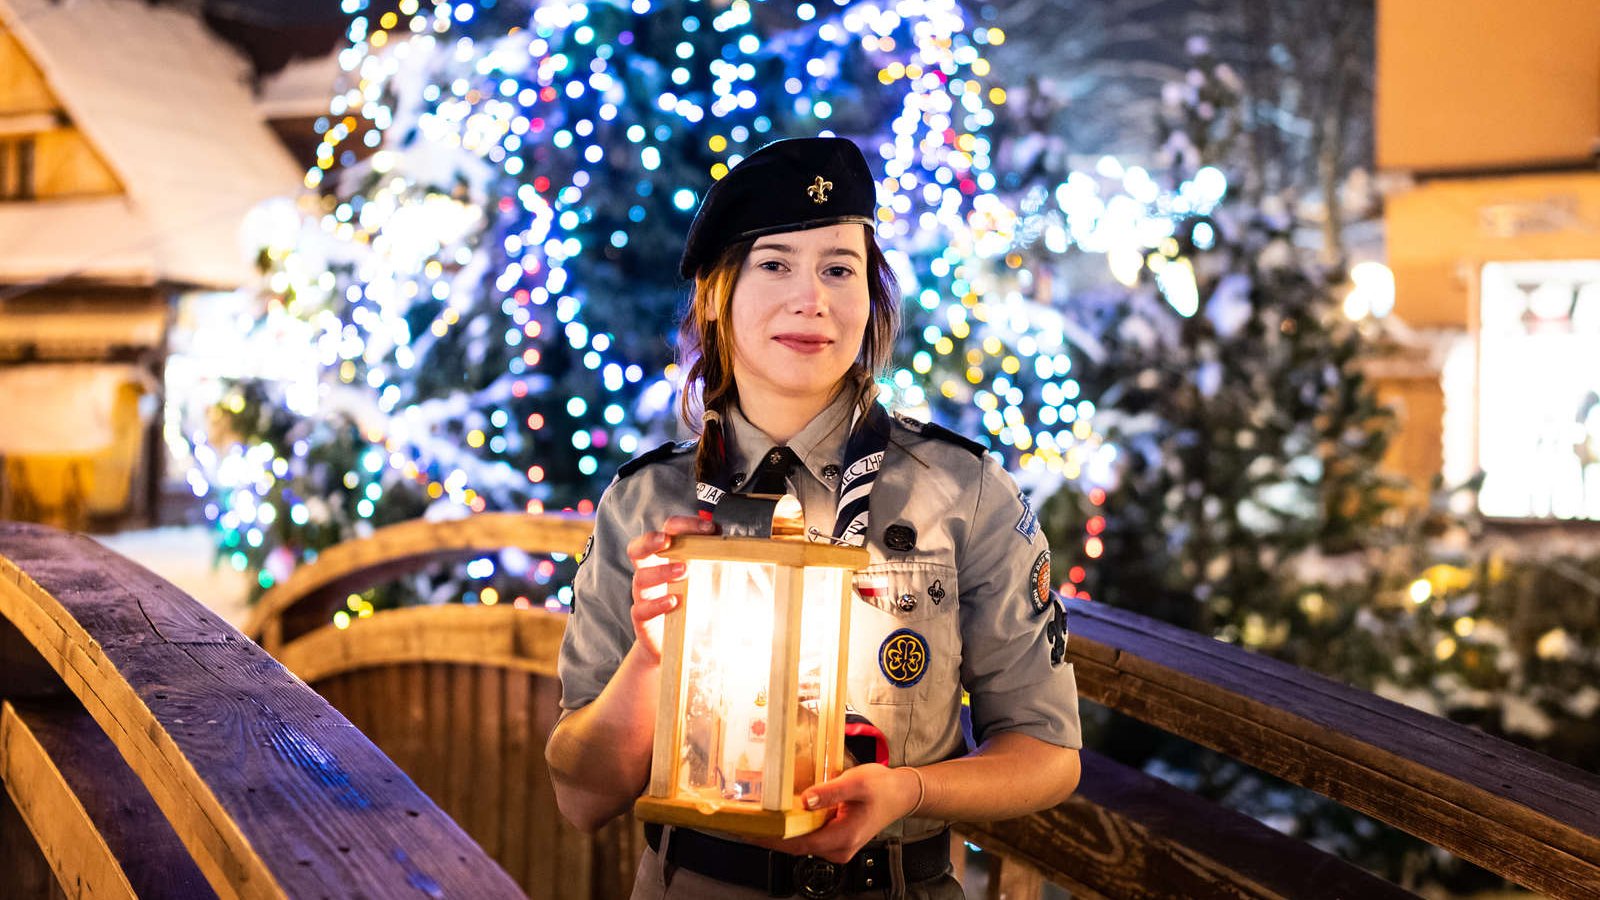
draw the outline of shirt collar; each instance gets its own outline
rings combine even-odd
[[[794,451],[811,474],[820,482],[832,486],[835,482],[848,437],[850,423],[855,404],[853,391],[843,390],[798,433],[786,444]],[[729,459],[735,470],[748,478],[774,443],[746,418],[736,406],[727,417],[733,446]],[[823,471],[830,466],[835,467],[831,477]]]

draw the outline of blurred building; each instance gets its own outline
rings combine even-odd
[[[303,174],[255,108],[248,61],[206,28],[196,11],[130,0],[0,0],[0,518],[25,518],[82,528],[93,522],[148,521],[154,516],[163,452],[162,415],[171,324],[179,307],[248,282],[254,271],[240,232],[248,213],[266,198],[294,193]]]
[[[1381,373],[1382,390],[1400,405],[1404,427],[1394,460],[1420,484],[1441,470],[1452,483],[1483,471],[1482,512],[1497,519],[1600,519],[1600,0],[1553,0],[1516,4],[1493,0],[1379,0],[1376,158],[1386,184],[1386,247],[1396,283],[1396,313],[1421,335],[1424,352]]]

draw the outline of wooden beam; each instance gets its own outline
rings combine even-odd
[[[1367,900],[1399,900],[1412,894],[1297,839],[1282,834],[1245,815],[1229,810],[1091,751],[1082,752],[1083,773],[1078,791],[1065,803],[1027,817],[986,824],[962,824],[958,829],[967,840],[1005,858],[1000,868],[1008,891],[1027,890],[1028,872],[1015,872],[1014,857],[1024,860],[1050,880],[1068,887],[1075,897],[1112,897],[1141,900],[1166,897],[1283,900],[1332,900],[1357,897]]]
[[[143,786],[89,716],[80,709],[32,704],[19,708],[8,702],[0,704],[0,776],[60,885],[70,886],[73,895],[136,898],[203,898],[216,896]]]
[[[222,897],[385,896],[417,892],[480,897],[521,897],[514,883],[421,791],[333,708],[220,618],[166,582],[87,538],[32,525],[0,522],[0,617],[9,620],[73,693],[143,783],[215,891]]]
[[[592,518],[551,514],[485,513],[462,519],[443,521],[413,520],[379,529],[367,538],[346,541],[324,550],[317,559],[296,569],[288,579],[263,594],[243,631],[274,653],[284,643],[325,624],[345,595],[442,562],[453,561],[513,547],[535,554],[578,554],[592,530]]]
[[[1100,604],[1070,600],[1072,634],[1069,647],[1082,696],[1219,751],[1393,825],[1534,890],[1560,897],[1591,897],[1600,879],[1600,777],[1468,728],[1219,641]]]
[[[283,646],[275,656],[285,667],[308,683],[315,683],[345,672],[410,663],[461,663],[536,673],[553,677],[566,616],[541,609],[518,609],[506,604],[484,607],[449,604],[385,610],[366,618],[353,619],[346,630],[327,625]]]

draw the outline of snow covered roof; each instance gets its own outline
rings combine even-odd
[[[323,56],[292,60],[284,68],[263,80],[257,100],[257,108],[265,118],[314,117],[327,114],[336,85],[343,73],[339,63],[339,50]]]
[[[0,0],[0,20],[37,65],[66,113],[127,189],[125,197],[0,204],[0,280],[14,283],[63,278],[144,282],[168,281],[212,287],[234,287],[250,277],[249,249],[241,245],[240,228],[248,211],[261,200],[298,191],[303,174],[261,118],[250,90],[248,64],[191,13],[134,0]]]

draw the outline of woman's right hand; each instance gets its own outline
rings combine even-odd
[[[636,636],[636,645],[644,654],[647,661],[655,664],[661,661],[662,624],[659,617],[678,606],[684,585],[685,563],[663,559],[656,555],[671,545],[672,536],[680,534],[715,534],[718,530],[716,525],[697,516],[673,516],[663,523],[661,530],[644,533],[631,541],[627,548],[627,554],[634,564],[631,616]]]

